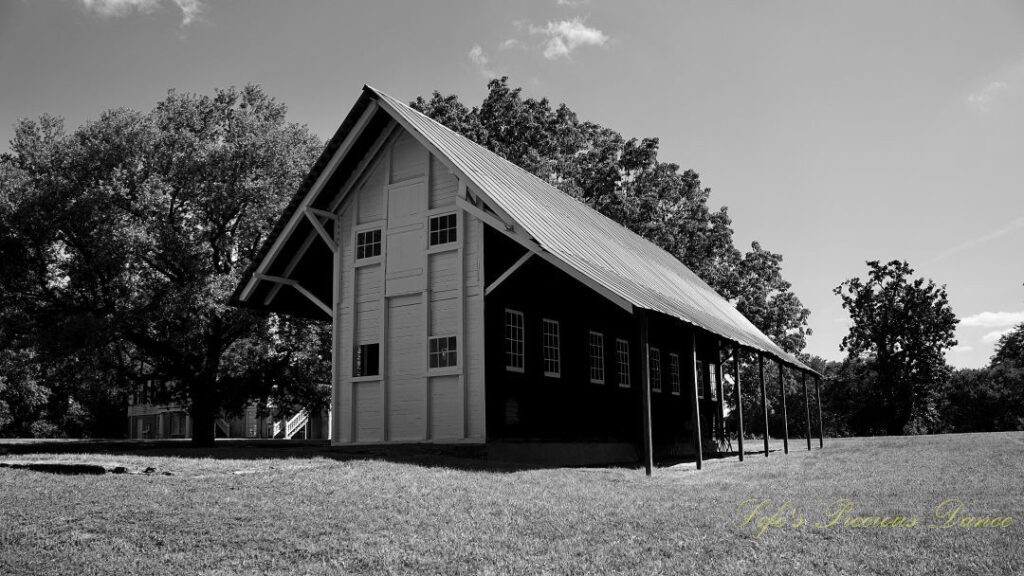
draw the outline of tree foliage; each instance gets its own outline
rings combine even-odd
[[[749,319],[788,351],[797,352],[804,348],[809,312],[802,305],[781,273],[782,256],[765,250],[756,241],[745,255],[734,246],[731,219],[725,206],[716,210],[709,205],[711,190],[703,186],[698,173],[658,159],[659,142],[658,138],[627,139],[615,131],[591,122],[582,121],[565,104],[553,107],[547,99],[524,98],[520,88],[510,88],[506,77],[488,82],[488,93],[479,107],[469,108],[455,96],[434,92],[430,98],[418,97],[411,106],[543,179],[668,251],[729,300]]]
[[[846,350],[850,361],[864,361],[873,374],[865,380],[872,388],[866,392],[872,396],[877,421],[883,423],[888,434],[898,434],[908,431],[908,426],[927,426],[936,416],[933,400],[937,385],[947,379],[949,371],[944,358],[945,351],[956,344],[954,333],[958,321],[949,304],[945,288],[923,278],[913,279],[914,270],[905,262],[895,260],[885,264],[869,260],[867,279],[856,278],[848,279],[834,289],[851,318],[852,324],[841,345],[841,350]]]
[[[27,342],[55,368],[99,363],[88,374],[116,374],[132,383],[153,379],[168,383],[161,399],[186,402],[195,418],[196,441],[211,442],[214,416],[221,410],[238,409],[249,397],[267,390],[237,384],[261,369],[238,358],[253,339],[275,349],[316,344],[323,335],[315,325],[292,321],[298,339],[268,339],[272,318],[228,306],[228,297],[321,147],[305,127],[286,122],[286,108],[255,86],[217,90],[213,96],[171,93],[147,113],[124,109],[111,110],[68,135],[59,119],[47,116],[19,123],[0,172],[3,188],[0,215],[4,225],[0,238],[2,290],[20,305],[3,307],[13,327],[5,336],[8,347]]]

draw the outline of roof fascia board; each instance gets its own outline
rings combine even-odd
[[[251,276],[245,288],[239,297],[239,301],[247,301],[256,284],[260,280],[259,276],[265,273],[270,264],[275,259],[288,238],[292,235],[296,226],[305,216],[304,212],[311,202],[319,193],[326,182],[359,137],[363,132],[371,119],[378,109],[377,101],[371,101],[355,125],[335,152],[328,164],[321,172],[314,184],[307,193],[289,219],[284,229],[277,237],[268,252],[261,261],[256,273]]]

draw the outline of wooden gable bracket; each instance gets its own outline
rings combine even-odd
[[[326,212],[321,210],[316,210],[307,207],[304,211],[307,218],[311,223],[320,237],[328,246],[332,253],[337,250],[337,246],[333,239],[321,222],[319,212]],[[334,215],[330,213],[326,213],[330,215],[332,219],[334,219]]]
[[[248,300],[260,278],[266,271],[293,232],[300,219],[305,217],[304,212],[318,194],[326,182],[356,141],[378,110],[378,105],[372,101],[363,112],[352,129],[332,155],[330,159],[313,184],[301,201],[298,208],[289,218],[284,228],[275,239],[268,252],[264,255],[257,268],[256,273],[252,275],[238,298],[242,301]]]
[[[379,161],[376,154],[396,136],[397,124],[391,119],[372,147],[364,156],[345,185],[330,203],[329,210],[313,209],[314,214],[336,218],[344,209],[352,197],[349,192],[360,184],[368,177]],[[286,276],[292,272],[305,255],[316,236],[316,232],[311,231],[307,236],[297,252],[292,257],[284,271]],[[264,300],[264,305],[270,305],[282,285],[275,285]]]
[[[485,288],[485,296],[490,294],[495,289],[531,258],[536,253],[532,251],[528,251],[503,273],[489,285]]]
[[[494,214],[486,211],[487,205],[482,196],[478,206],[471,203],[466,199],[463,185],[460,182],[460,193],[456,198],[456,206],[481,220],[486,224],[499,231],[525,248],[575,279],[626,311],[632,314],[634,310],[633,305],[623,298],[543,249],[534,239],[516,229],[514,225],[504,221]]]
[[[258,280],[268,281],[280,285],[290,286],[308,299],[329,316],[333,318],[333,313],[330,306],[327,305],[306,289],[296,280],[277,276],[273,276],[262,274],[257,274]]]

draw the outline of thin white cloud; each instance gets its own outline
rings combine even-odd
[[[514,38],[509,38],[503,42],[499,45],[499,49],[504,50],[515,48],[523,47],[523,43],[519,40]]]
[[[1024,322],[1024,311],[1013,312],[1005,311],[992,312],[986,311],[960,319],[960,326],[971,327],[977,327],[1000,328],[1013,327]]]
[[[950,353],[963,353],[972,351],[974,348],[969,345],[960,345],[954,347],[950,349]]]
[[[557,5],[561,6],[572,7],[577,7],[581,5],[589,4],[589,0],[557,0]]]
[[[967,96],[966,103],[970,106],[984,112],[990,110],[990,105],[997,96],[1008,87],[1007,83],[1000,81],[992,81],[981,89]]]
[[[608,42],[609,36],[600,30],[585,25],[580,18],[555,22],[549,22],[543,27],[529,26],[529,33],[547,36],[544,46],[543,55],[550,60],[569,57],[573,51],[582,46],[602,46]]]
[[[481,74],[487,78],[493,78],[498,75],[489,67],[489,58],[480,45],[477,44],[472,47],[468,54],[470,60]]]
[[[1011,332],[1015,329],[1013,328],[1006,328],[1006,329],[989,332],[982,336],[981,341],[987,344],[993,344],[997,342],[1002,336]]]
[[[969,240],[945,250],[933,257],[929,262],[933,263],[939,261],[956,254],[984,244],[1024,227],[1024,217],[1019,217],[1012,220],[1006,224],[979,237]]]
[[[87,12],[91,12],[104,17],[125,17],[134,12],[145,13],[151,13],[159,7],[163,0],[79,0],[82,6]],[[168,0],[182,12],[181,26],[185,27],[197,20],[203,11],[203,6],[201,0]]]

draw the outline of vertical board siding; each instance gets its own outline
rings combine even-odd
[[[419,295],[389,298],[388,328],[387,332],[389,341],[387,357],[389,439],[396,441],[410,441],[421,440],[425,424],[423,406],[426,400],[423,373],[424,360],[421,339],[422,304]]]
[[[380,440],[383,432],[380,427],[381,419],[381,400],[379,383],[373,381],[353,382],[352,391],[352,398],[354,406],[354,418],[353,427],[354,435],[353,442],[375,442]]]
[[[421,146],[416,139],[407,132],[403,131],[401,135],[396,139],[392,147],[390,178],[391,183],[397,183],[423,175],[426,169],[426,157]]]
[[[484,440],[486,435],[483,357],[483,290],[480,272],[483,249],[483,223],[460,210],[458,249],[431,251],[428,245],[428,219],[432,210],[454,208],[460,184],[446,166],[433,157],[412,137],[402,132],[379,151],[370,174],[359,185],[340,216],[342,244],[341,311],[337,320],[341,323],[340,390],[336,390],[336,443]],[[460,366],[433,375],[428,368],[427,339],[433,335],[458,335]],[[356,226],[379,223],[383,226],[382,262],[356,266],[353,248]],[[353,351],[359,343],[381,343],[381,379],[353,381]]]
[[[378,162],[376,166],[359,188],[356,194],[356,202],[358,206],[358,223],[362,224],[379,220],[383,217],[383,198],[381,192],[384,186],[385,178],[383,163]]]
[[[431,156],[430,160],[429,205],[430,209],[437,209],[455,205],[455,201],[458,184],[457,178],[435,157]]]
[[[351,265],[354,255],[353,243],[345,240],[342,244],[341,299],[341,315],[333,321],[341,323],[340,332],[341,338],[339,366],[340,388],[337,392],[337,404],[333,407],[336,432],[333,443],[347,443],[353,441],[353,423],[352,418],[353,410],[352,377],[352,352],[354,344],[355,309],[353,305],[355,289],[355,275]],[[353,236],[355,206],[359,200],[355,200],[347,206],[350,208],[337,217],[341,225],[341,238],[348,239]]]
[[[443,376],[441,377],[432,377],[430,382],[431,396],[430,408],[431,438],[438,440],[448,440],[462,438],[462,433],[460,411],[462,405],[459,396],[458,376]]]
[[[450,292],[449,296],[454,297],[458,287],[457,266],[457,251],[442,252],[430,254],[428,258],[430,269],[430,282],[429,287],[432,294],[436,294]]]

